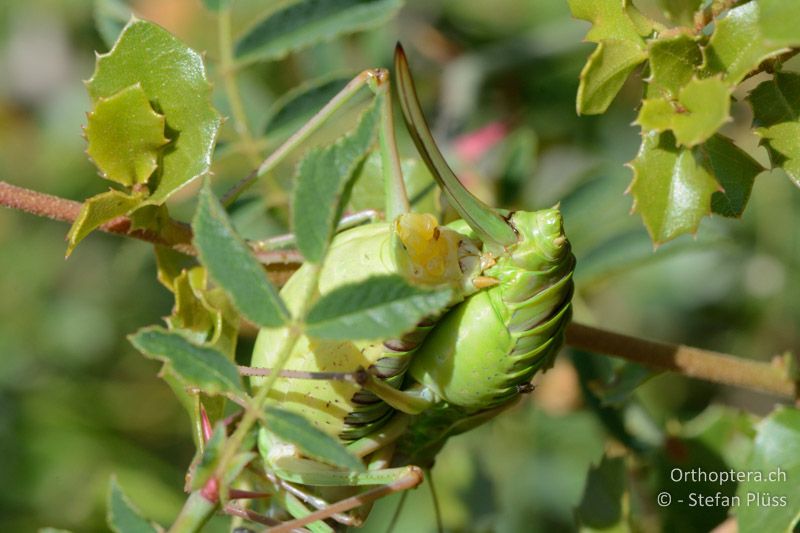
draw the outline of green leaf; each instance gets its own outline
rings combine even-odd
[[[637,43],[625,40],[614,40],[610,39],[601,41],[589,58],[581,72],[577,98],[577,110],[579,114],[600,114],[605,112],[631,72],[647,58],[647,54]]]
[[[661,132],[672,130],[678,145],[691,147],[703,142],[714,134],[725,122],[729,121],[731,91],[728,85],[718,78],[708,78],[703,80],[692,79],[680,91],[677,101],[673,102],[663,98],[644,100],[636,121],[644,130]]]
[[[194,231],[194,242],[199,254],[201,262],[207,269],[210,275],[230,296],[236,308],[251,321],[262,327],[279,327],[285,324],[289,317],[289,313],[275,288],[270,283],[264,270],[252,254],[248,246],[235,231],[224,209],[214,195],[207,182],[200,193],[197,210],[192,224]]]
[[[297,130],[348,84],[352,77],[338,77],[328,77],[312,81],[302,85],[288,92],[275,102],[270,111],[270,115],[265,128],[267,134],[274,137],[284,137]]]
[[[112,476],[110,485],[107,508],[107,523],[110,529],[116,533],[156,533],[160,530],[150,522],[141,516],[139,512],[125,495],[117,482],[116,478]]]
[[[365,469],[363,463],[349,452],[338,440],[325,433],[313,425],[303,416],[278,408],[267,406],[265,410],[266,418],[264,425],[266,429],[280,439],[297,446],[303,455],[330,465],[339,467],[356,472],[361,472]]]
[[[630,498],[627,479],[627,471],[624,457],[609,458],[606,454],[599,465],[590,469],[587,478],[582,499],[576,511],[577,517],[583,531],[625,532],[630,531],[628,523],[629,516]]]
[[[411,286],[400,276],[390,275],[372,277],[360,283],[344,285],[326,294],[319,299],[308,313],[306,321],[308,335],[317,338],[339,340],[392,338],[410,330],[424,317],[439,312],[447,306],[452,295],[450,289],[445,289],[432,291]]]
[[[299,165],[296,185],[293,193],[291,218],[299,249],[307,260],[318,263],[322,261],[334,232],[343,207],[347,200],[348,188],[360,166],[374,142],[376,127],[378,123],[382,95],[378,95],[362,116],[355,130],[332,146],[311,150]]]
[[[219,463],[223,447],[226,441],[226,429],[223,423],[219,422],[214,428],[211,438],[205,443],[202,455],[196,465],[192,476],[191,487],[193,491],[202,488],[214,473]]]
[[[800,3],[795,1],[775,0],[757,0],[760,10],[758,22],[759,29],[766,42],[773,46],[794,47],[800,46],[800,32],[798,32],[797,23],[800,19]]]
[[[642,145],[636,158],[629,164],[633,171],[634,177],[629,190],[634,198],[634,210],[640,213],[652,240],[657,244],[670,240],[684,233],[696,231],[702,217],[710,213],[711,195],[721,188],[709,170],[698,162],[691,149],[677,147],[672,133],[659,134],[654,132],[643,135]]]
[[[248,62],[262,60],[274,60],[282,58],[291,52],[305,48],[317,43],[331,40],[340,35],[352,33],[376,27],[388,21],[403,5],[403,0],[298,0],[279,11],[272,13],[249,29],[237,42],[235,48],[235,58]]]
[[[712,74],[722,74],[724,80],[732,86],[739,83],[748,73],[756,68],[764,60],[780,53],[784,50],[783,45],[766,40],[759,24],[760,1],[752,1],[728,11],[727,16],[717,23],[708,45],[705,49],[706,61],[705,68]]]
[[[124,192],[116,190],[110,190],[87,199],[83,204],[79,214],[69,231],[67,237],[68,244],[67,257],[71,254],[77,244],[93,230],[116,218],[127,214],[139,206],[144,200],[145,196],[141,194],[130,195]]]
[[[211,87],[207,80],[201,55],[189,48],[162,28],[146,21],[132,19],[125,28],[111,51],[98,57],[95,72],[86,85],[95,106],[104,98],[108,98],[129,87],[139,84],[155,110],[166,118],[166,134],[172,141],[163,154],[156,173],[152,178],[151,194],[146,203],[161,204],[174,192],[192,180],[208,171],[215,139],[220,123],[220,116],[210,103]]]
[[[160,150],[168,141],[164,135],[165,118],[153,110],[144,92],[139,84],[135,84],[107,98],[99,98],[96,102],[94,110],[89,113],[85,133],[88,143],[87,153],[101,172],[102,177],[126,186],[146,183],[157,166],[157,156]]]
[[[151,359],[160,360],[183,381],[186,386],[198,388],[208,394],[220,394],[229,393],[242,394],[243,390],[237,367],[217,350],[194,344],[181,334],[176,332],[171,332],[159,327],[144,328],[129,336],[129,340],[142,354]]]
[[[131,17],[131,11],[127,4],[124,0],[94,0],[94,19],[98,32],[107,46],[111,48],[128,21]]]
[[[698,43],[692,36],[685,34],[680,34],[673,37],[660,38],[651,42],[649,48],[649,59],[650,75],[648,79],[647,94],[648,98],[665,97],[677,98],[681,89],[689,83],[698,73],[703,60],[701,49]]]
[[[629,0],[567,0],[573,17],[591,22],[592,27],[585,37],[586,40],[599,43],[605,40],[621,40],[636,43],[643,49],[644,45],[643,37],[647,36],[654,30],[654,24],[637,10]]]
[[[694,14],[703,4],[705,0],[659,0],[659,4],[667,17],[671,20],[682,25],[689,26],[693,25]]]
[[[714,193],[711,200],[711,207],[713,212],[727,217],[740,217],[750,197],[755,177],[765,169],[745,152],[734,144],[732,140],[724,136],[717,134],[698,147],[696,151],[704,160],[704,165],[709,168],[723,189]]]
[[[790,532],[800,523],[800,492],[798,488],[800,477],[800,411],[789,407],[780,407],[759,424],[753,450],[746,468],[747,473],[761,473],[761,479],[757,479],[754,475],[739,485],[738,494],[742,503],[736,510],[739,531]],[[782,476],[769,480],[769,473]]]
[[[748,98],[753,109],[755,131],[762,139],[762,144],[767,148],[773,168],[782,168],[799,188],[800,186],[800,73],[778,72],[769,80],[762,82],[749,94]]]

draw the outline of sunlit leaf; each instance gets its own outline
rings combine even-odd
[[[777,72],[772,79],[760,83],[750,94],[748,98],[753,108],[755,132],[762,138],[762,144],[766,146],[773,167],[781,167],[799,188],[800,186],[800,74],[788,72]]]
[[[729,119],[730,107],[730,87],[720,79],[714,77],[700,80],[693,79],[681,88],[676,102],[661,98],[644,100],[636,122],[645,130],[662,132],[670,130],[674,135],[678,145],[691,147],[703,142],[714,134]]]
[[[164,150],[156,175],[152,179],[156,185],[146,203],[160,204],[179,188],[208,170],[220,119],[219,115],[210,103],[211,87],[207,80],[201,55],[192,50],[159,26],[145,21],[133,19],[125,28],[111,51],[98,57],[94,74],[86,86],[95,105],[103,98],[107,98],[131,86],[139,84],[155,110],[166,118],[166,135],[171,141],[168,149]]]
[[[347,191],[358,169],[374,142],[376,127],[379,119],[380,101],[383,96],[377,96],[368,109],[364,112],[358,125],[354,131],[333,145],[311,150],[300,163],[292,201],[292,227],[296,235],[298,248],[309,262],[320,262],[324,256],[347,198]]]
[[[644,45],[643,37],[649,35],[653,29],[653,23],[648,19],[628,0],[568,0],[569,6],[573,16],[579,19],[586,20],[592,23],[592,27],[585,37],[587,41],[599,42],[610,39],[629,41],[643,47]]]
[[[698,162],[691,149],[677,147],[673,136],[669,133],[660,134],[650,133],[644,135],[642,145],[636,158],[629,164],[635,173],[630,189],[634,199],[634,210],[640,213],[654,243],[662,243],[684,233],[695,232],[702,218],[710,213],[712,194],[721,188],[707,168]]]
[[[141,204],[145,198],[143,194],[135,194],[131,195],[117,190],[111,190],[90,198],[85,201],[78,216],[68,232],[67,240],[68,242],[67,255],[71,254],[77,244],[96,228],[116,218],[127,214]]]
[[[391,18],[403,4],[403,0],[299,0],[278,11],[270,14],[247,31],[236,43],[235,54],[237,58],[244,61],[271,60],[279,59],[291,52],[305,48],[316,43],[330,40],[340,35],[352,33],[379,26]]]
[[[587,61],[580,75],[580,81],[577,98],[577,110],[579,114],[599,114],[605,112],[631,72],[647,58],[647,53],[635,42],[624,40],[615,40],[609,39],[601,41]]]
[[[694,38],[686,34],[679,34],[675,36],[660,38],[651,42],[649,48],[649,63],[650,75],[648,79],[647,98],[662,97],[668,97],[677,98],[681,89],[689,83],[698,73],[703,60],[700,46]]]
[[[285,94],[272,106],[265,130],[271,136],[287,136],[298,129],[345,87],[352,77],[342,77],[338,76],[332,78],[328,77],[320,80],[315,80],[294,89]]]
[[[198,388],[208,394],[232,393],[241,394],[243,390],[237,367],[222,354],[214,349],[194,344],[184,336],[176,332],[171,332],[159,327],[142,328],[136,333],[129,336],[131,343],[146,357],[163,361],[167,367],[181,379],[186,386]]]
[[[739,485],[738,495],[743,503],[736,510],[739,531],[774,531],[791,532],[800,522],[800,492],[797,487],[800,476],[800,411],[789,407],[780,407],[758,425],[754,446],[745,472],[761,473],[761,479],[752,476]]]
[[[235,231],[223,208],[207,183],[201,191],[198,206],[192,225],[194,232],[194,239],[202,264],[207,268],[210,275],[231,297],[234,304],[248,319],[262,327],[278,327],[286,323],[289,317],[289,313],[275,288],[271,284],[264,270],[252,254],[248,246]]]
[[[374,339],[394,337],[410,330],[425,316],[439,312],[448,304],[452,295],[450,289],[432,291],[418,288],[410,285],[400,276],[376,276],[359,283],[344,285],[322,296],[309,311],[307,318],[307,332],[309,336],[326,339]]]
[[[110,484],[107,508],[107,522],[110,529],[116,533],[157,533],[159,530],[150,522],[141,516],[139,512],[122,491],[115,477],[112,477]]]
[[[89,113],[85,134],[88,142],[87,153],[105,178],[126,186],[145,183],[156,168],[158,152],[169,141],[164,136],[165,118],[153,110],[147,97],[139,84],[135,84],[107,98],[98,98],[93,111]]]
[[[763,167],[748,154],[737,146],[728,138],[718,134],[696,148],[696,152],[704,161],[705,166],[709,168],[723,189],[714,193],[711,200],[711,207],[713,212],[728,217],[739,217],[743,212],[751,193],[755,177],[763,171]]]
[[[758,27],[766,42],[773,46],[795,47],[800,46],[800,32],[798,32],[797,22],[800,18],[800,2],[794,2],[782,0],[757,0],[759,8]]]
[[[267,430],[283,441],[296,445],[305,456],[335,466],[357,472],[365,470],[362,462],[348,451],[338,440],[325,433],[313,425],[302,416],[285,410],[268,406],[265,410],[266,419],[264,425]]]
[[[766,41],[759,26],[760,1],[752,1],[728,11],[726,16],[717,23],[708,45],[705,49],[706,61],[706,67],[709,72],[722,74],[725,81],[732,85],[737,84],[751,71],[757,67],[762,61],[783,51],[783,45]]]

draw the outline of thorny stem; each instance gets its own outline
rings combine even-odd
[[[648,366],[655,369],[677,372],[686,376],[716,383],[747,388],[791,399],[799,398],[800,389],[788,374],[786,368],[779,364],[769,364],[687,346],[658,342],[612,332],[577,323],[573,323],[568,326],[566,333],[566,343],[572,347],[621,358]]]
[[[282,145],[268,156],[262,163],[247,176],[232,187],[222,198],[222,204],[227,207],[233,202],[260,177],[275,168],[289,152],[302,143],[345,103],[349,100],[372,78],[384,72],[380,69],[370,69],[360,73],[352,80],[318,112],[298,130]]]
[[[231,29],[231,7],[228,5],[220,10],[218,18],[218,35],[220,51],[220,73],[222,77],[226,95],[228,100],[233,118],[235,131],[241,140],[243,149],[252,164],[257,164],[260,158],[258,148],[250,132],[236,77],[236,70],[233,60]]]

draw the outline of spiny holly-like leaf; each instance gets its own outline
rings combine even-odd
[[[236,366],[223,355],[214,349],[194,344],[181,334],[158,327],[142,328],[136,333],[129,336],[130,342],[146,357],[163,361],[169,370],[173,372],[186,386],[198,388],[207,394],[221,394],[228,393],[243,394],[242,384]]]
[[[581,531],[629,531],[630,498],[627,479],[627,470],[624,457],[611,458],[605,455],[600,464],[590,469],[587,478],[582,499],[576,511],[578,519],[582,527]]]
[[[347,85],[351,77],[338,77],[328,77],[305,84],[290,91],[283,96],[272,106],[265,130],[271,136],[283,137],[297,130]]]
[[[67,237],[68,242],[67,257],[71,254],[77,244],[91,232],[106,222],[127,214],[141,204],[145,197],[143,194],[129,194],[115,189],[90,198],[85,201],[78,216],[69,231]]]
[[[129,87],[139,84],[156,111],[166,118],[166,135],[172,141],[165,150],[156,173],[151,179],[151,194],[146,203],[161,204],[174,192],[195,178],[207,172],[220,120],[220,116],[210,103],[211,88],[206,78],[202,57],[159,26],[133,18],[125,28],[111,51],[98,57],[95,73],[87,83],[89,95],[96,106],[102,98],[108,98]]]
[[[673,135],[669,132],[661,134],[653,132],[644,135],[642,145],[636,158],[629,164],[633,170],[634,177],[629,190],[634,198],[634,210],[640,213],[654,243],[659,244],[674,238],[681,234],[696,231],[701,219],[710,213],[712,194],[721,188],[707,168],[699,163],[691,149],[677,147]]]
[[[768,150],[772,166],[783,168],[796,185],[800,188],[800,73],[780,72],[774,75],[772,79],[761,83],[750,94],[748,98],[753,108],[755,130]]]
[[[447,306],[452,295],[450,289],[434,290],[426,290],[409,285],[401,276],[376,276],[359,283],[344,285],[326,294],[319,299],[309,312],[306,320],[308,336],[317,338],[338,340],[391,338],[408,331],[424,317],[439,312]]]
[[[732,140],[717,133],[701,145],[697,147],[695,151],[698,156],[702,158],[704,166],[708,167],[723,189],[714,193],[711,200],[711,207],[713,212],[727,217],[739,217],[743,212],[751,193],[755,177],[765,169],[745,152],[734,144]]]
[[[153,110],[147,97],[139,84],[135,84],[107,98],[98,98],[93,111],[89,113],[85,133],[88,143],[87,153],[106,179],[128,186],[145,183],[156,168],[158,151],[169,141],[164,136],[165,118]]]
[[[95,0],[94,5],[94,19],[98,32],[107,46],[112,47],[121,32],[131,17],[131,13],[130,9],[124,0]]]
[[[607,109],[631,72],[647,58],[647,54],[638,43],[632,41],[608,39],[600,42],[587,61],[581,72],[577,98],[577,110],[579,114],[601,114]]]
[[[599,43],[608,39],[629,41],[635,43],[644,49],[644,42],[643,37],[648,36],[654,29],[653,22],[636,9],[629,0],[568,0],[569,6],[573,16],[579,19],[586,20],[592,23],[592,27],[585,37],[586,40]]]
[[[800,19],[800,2],[780,0],[757,0],[760,12],[758,21],[759,29],[765,40],[770,45],[776,46],[793,47],[800,46],[800,35],[797,24]]]
[[[716,27],[708,45],[705,49],[706,61],[705,67],[712,74],[722,74],[725,81],[731,85],[735,85],[764,60],[782,52],[784,48],[782,44],[766,40],[759,25],[760,1],[755,0],[730,10],[724,18],[716,23]]]
[[[285,324],[289,317],[289,313],[277,291],[269,281],[264,270],[252,254],[248,246],[235,231],[224,209],[216,198],[207,182],[201,191],[198,206],[192,225],[194,232],[194,241],[199,253],[201,263],[207,268],[210,275],[230,296],[236,308],[251,321],[262,327],[279,327]]]
[[[680,90],[696,76],[703,60],[700,46],[692,36],[685,34],[680,34],[675,36],[657,39],[652,41],[649,46],[649,59],[650,75],[648,79],[647,94],[648,98],[661,97],[677,98]]]
[[[343,206],[346,202],[347,190],[353,179],[355,174],[374,142],[376,127],[379,117],[382,95],[378,95],[362,116],[358,125],[354,131],[333,145],[319,149],[313,149],[300,163],[292,201],[292,227],[296,235],[298,247],[306,260],[317,263],[322,261],[332,237]]]
[[[704,0],[659,0],[659,4],[664,12],[670,20],[683,25],[691,26],[693,22],[693,15],[700,7],[704,2]]]
[[[791,532],[800,522],[800,492],[797,487],[800,476],[800,411],[789,407],[780,407],[759,424],[752,453],[745,471],[761,474],[761,480],[752,475],[738,486],[738,493],[743,504],[737,507],[736,512],[740,531],[772,531]],[[770,474],[781,477],[768,478]]]
[[[379,26],[391,18],[403,5],[403,0],[299,0],[276,12],[272,13],[245,33],[236,43],[235,54],[237,58],[246,62],[279,59],[291,52],[299,50],[320,42],[328,41],[340,35],[352,33]]]
[[[680,91],[677,101],[671,101],[665,98],[648,99],[643,102],[637,121],[645,130],[662,132],[672,130],[678,145],[691,147],[703,142],[710,137],[729,119],[730,103],[730,87],[719,78],[708,78],[702,80],[692,79]]]
[[[116,478],[112,476],[110,483],[109,493],[107,507],[107,523],[110,529],[116,533],[158,533],[159,529],[150,522],[141,516],[139,512],[125,495],[117,482]]]
[[[363,463],[349,452],[338,440],[325,433],[313,425],[302,416],[285,410],[268,406],[265,410],[266,419],[264,425],[266,429],[280,439],[297,446],[303,455],[330,465],[336,466],[356,472],[361,472],[365,469]],[[265,437],[262,432],[260,440]]]

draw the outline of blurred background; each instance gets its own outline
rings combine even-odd
[[[425,106],[450,160],[470,187],[492,204],[510,208],[542,208],[560,202],[577,258],[575,320],[630,334],[696,346],[763,360],[800,346],[800,233],[800,194],[781,173],[763,173],[756,181],[751,202],[741,220],[706,218],[696,237],[684,236],[655,250],[625,191],[632,173],[623,165],[637,154],[639,131],[632,125],[642,88],[634,75],[606,115],[577,117],[574,106],[579,72],[593,46],[581,41],[589,24],[571,19],[566,1],[532,2],[525,0],[409,0],[398,16],[379,29],[323,43],[278,61],[250,66],[238,76],[254,146],[241,142],[228,121],[221,134],[214,167],[216,188],[223,192],[299,124],[278,120],[282,96],[305,81],[345,79],[368,67],[389,66],[395,41],[401,39],[409,52]],[[182,504],[183,475],[194,452],[188,418],[166,384],[157,377],[158,365],[137,355],[124,336],[171,313],[171,295],[157,282],[151,246],[95,232],[64,261],[66,225],[2,209],[0,221],[0,531],[30,531],[45,525],[83,531],[104,531],[106,490],[112,472],[147,517],[168,524]],[[640,368],[565,349],[555,369],[536,379],[537,391],[491,424],[449,442],[434,470],[446,528],[455,531],[572,531],[590,465],[626,449],[639,450],[626,458],[641,487],[639,504],[657,527],[679,526],[686,531],[706,531],[726,519],[726,509],[655,513],[654,498],[672,464],[739,466],[749,450],[753,420],[774,407],[774,398],[670,376],[652,377],[631,396],[631,386],[651,377]],[[106,52],[115,15],[125,21],[127,9],[157,23],[207,55],[213,80],[218,48],[215,17],[197,0],[88,1],[6,0],[0,8],[0,180],[79,201],[108,188],[85,156],[81,128],[90,105],[82,83],[94,69],[94,51]],[[245,235],[262,237],[285,229],[285,188],[293,172],[291,161],[258,186],[256,199],[239,204],[235,220]],[[396,531],[436,530],[428,488],[413,492]],[[749,109],[738,101],[726,133],[766,166],[766,155],[751,132]],[[242,31],[262,12],[287,2],[241,0],[234,5],[234,34]],[[378,505],[366,527],[382,532],[395,506],[389,501]],[[192,215],[192,190],[176,197],[170,210],[185,221]],[[230,116],[221,83],[215,81],[215,106]],[[636,4],[658,18],[655,1]],[[246,363],[250,343],[243,341],[239,358]],[[407,138],[401,138],[404,154],[414,155]],[[340,123],[317,137],[342,133]],[[105,37],[97,30],[96,17],[105,22]]]

